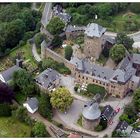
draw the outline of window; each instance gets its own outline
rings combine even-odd
[[[86,80],[88,80],[88,77],[86,77]]]
[[[84,79],[84,75],[82,78]]]

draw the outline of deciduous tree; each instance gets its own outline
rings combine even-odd
[[[117,44],[113,46],[110,50],[109,54],[112,59],[117,63],[119,62],[124,58],[126,49],[125,49],[124,45],[120,44],[117,45]]]
[[[50,100],[53,107],[61,111],[61,112],[65,112],[68,108],[69,109],[73,101],[73,99],[69,91],[70,90],[65,89],[67,88],[61,87],[57,89],[51,94],[51,100]]]
[[[49,32],[54,35],[57,35],[61,33],[65,26],[64,22],[58,17],[55,17],[51,19],[49,23],[46,27]]]

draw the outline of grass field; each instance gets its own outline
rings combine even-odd
[[[139,14],[135,14],[131,12],[128,12],[119,14],[118,15],[113,17],[112,23],[110,24],[111,26],[110,27],[116,32],[118,32],[125,31],[129,33],[133,33],[129,31],[130,32],[126,31],[125,29],[124,27],[125,25],[126,23],[127,25],[126,21],[130,20],[130,21],[134,22],[132,21],[138,21],[136,22],[140,23],[140,15]]]
[[[18,137],[16,138],[23,137],[30,137],[31,128],[28,126],[24,124],[19,122],[19,121],[12,119],[14,118],[9,117],[7,118],[0,118],[0,138],[10,138],[15,137],[13,138]]]

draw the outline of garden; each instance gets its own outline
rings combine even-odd
[[[104,98],[106,92],[105,88],[98,85],[92,84],[90,84],[86,85],[88,84],[83,84],[82,86],[78,84],[76,84],[74,88],[75,92],[79,93],[80,95],[90,98],[94,97],[96,94],[100,94],[102,99],[103,98]]]
[[[17,48],[15,48],[9,52],[12,52],[10,53],[6,56],[2,58],[1,59],[2,64],[1,62],[0,65],[0,71],[3,71],[7,69],[15,64],[15,59],[20,57],[21,58],[26,61],[26,64],[25,64],[29,70],[37,68],[37,65],[33,57],[32,52],[32,48],[30,44],[28,42],[27,44]]]

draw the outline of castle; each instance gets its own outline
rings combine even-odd
[[[121,98],[125,97],[128,92],[133,91],[138,87],[139,87],[140,79],[139,75],[140,69],[140,54],[131,54],[127,53],[126,56],[120,63],[116,69],[113,69],[97,65],[98,64],[93,64],[88,58],[87,60],[88,57],[92,57],[96,59],[98,58],[101,52],[102,48],[102,41],[105,43],[107,41],[113,44],[114,40],[109,39],[104,36],[104,31],[105,33],[106,29],[98,25],[94,24],[95,25],[91,24],[87,26],[87,28],[84,27],[80,28],[73,28],[71,27],[71,33],[66,32],[66,36],[69,37],[75,37],[80,34],[78,33],[84,31],[85,37],[85,42],[84,53],[86,54],[86,58],[80,59],[75,57],[72,57],[70,61],[67,60],[58,54],[53,51],[43,42],[41,46],[42,58],[45,58],[50,57],[59,62],[63,63],[71,70],[73,78],[74,76],[75,78],[75,82],[80,83],[91,83],[104,87],[108,93],[112,96],[116,97]],[[92,31],[95,32],[95,30],[99,30],[101,32],[92,33]],[[72,31],[72,30],[76,29],[76,31]],[[91,32],[88,30],[91,29]]]

